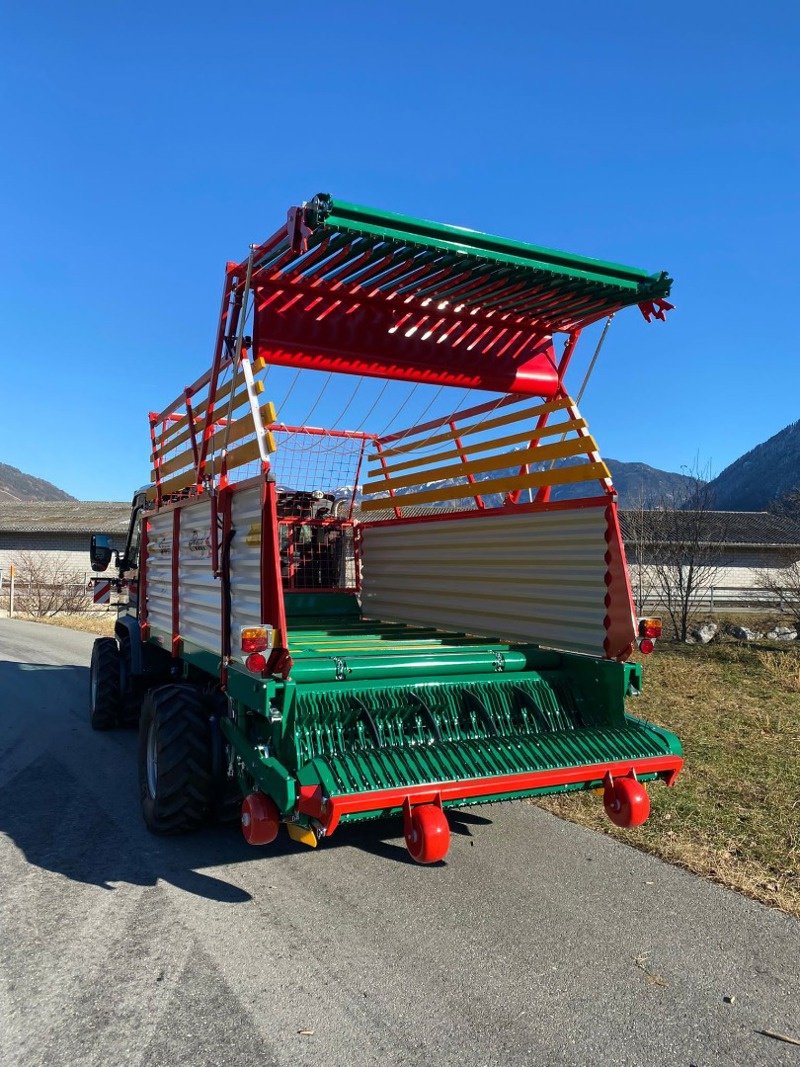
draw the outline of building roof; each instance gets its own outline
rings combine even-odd
[[[126,502],[86,501],[65,501],[49,502],[28,501],[30,502],[0,503],[0,533],[89,533],[124,534],[127,530],[131,513],[131,504]]]
[[[620,509],[620,521],[624,541],[634,541],[637,537],[637,530],[641,530],[648,540],[662,542],[688,541],[696,537],[703,542],[736,546],[781,547],[800,547],[800,523],[787,516],[763,512],[713,511],[708,512],[651,510],[642,512],[630,509]]]

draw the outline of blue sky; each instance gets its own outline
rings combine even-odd
[[[44,3],[7,5],[0,23],[3,239],[0,460],[52,481],[82,499],[124,499],[148,477],[147,411],[165,404],[209,363],[224,265],[278,227],[288,207],[324,189],[339,197],[673,274],[676,309],[666,324],[646,324],[635,309],[617,317],[582,407],[605,455],[676,470],[700,457],[716,471],[799,416],[797,280],[800,8],[788,3],[561,4],[443,2],[258,4]],[[586,343],[571,380],[575,386],[592,347]]]

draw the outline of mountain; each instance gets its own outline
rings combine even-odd
[[[649,508],[657,507],[667,502],[679,504],[686,498],[695,483],[693,479],[682,474],[666,471],[638,462],[627,462],[611,459],[605,459],[611,473],[613,484],[619,495],[620,508],[632,508],[640,505]],[[587,495],[585,484],[554,487],[552,499],[573,499]]]
[[[678,473],[664,471],[639,462],[628,462],[606,459],[614,486],[618,493],[620,508],[629,509],[639,507],[656,508],[665,504],[680,507],[696,484],[694,479]],[[598,483],[581,482],[553,486],[551,500],[565,500],[583,498],[601,492]],[[397,491],[397,495],[401,496],[446,485],[457,484],[453,479],[433,481]],[[507,475],[514,476],[519,468],[511,467],[474,476],[478,483]],[[464,506],[470,506],[472,498],[467,494],[465,485],[465,497],[439,505],[445,510],[452,510]],[[481,495],[488,507],[502,506],[503,494],[490,493]],[[570,466],[585,462],[584,456],[558,462],[558,466]],[[551,469],[549,464],[530,464],[531,471]]]
[[[713,494],[714,507],[720,510],[749,511],[763,510],[792,491],[800,488],[800,421],[791,424],[766,441],[752,449],[731,464],[709,483],[709,488]]]
[[[0,503],[14,503],[30,501],[72,501],[76,499],[51,483],[23,472],[12,466],[0,463]]]

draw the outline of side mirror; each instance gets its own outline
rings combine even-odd
[[[95,534],[91,536],[90,551],[90,559],[92,570],[96,572],[102,572],[107,569],[112,559],[113,551],[109,542],[109,536],[100,534]]]

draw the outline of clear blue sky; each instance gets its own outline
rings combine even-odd
[[[616,320],[583,407],[605,455],[676,470],[699,454],[717,470],[800,416],[797,293],[800,8],[790,3],[555,4],[450,2],[284,4],[42,3],[6,5],[0,23],[3,229],[0,458],[86,499],[124,499],[148,477],[146,412],[165,403],[209,363],[224,264],[276,229],[289,206],[324,190],[343,198],[673,274],[676,310],[665,324],[646,325],[634,308]]]

